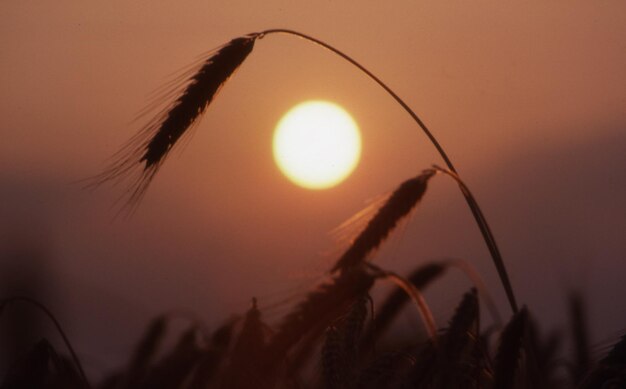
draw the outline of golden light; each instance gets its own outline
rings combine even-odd
[[[360,132],[355,121],[348,112],[338,105],[330,102],[318,100],[304,102],[294,107],[286,113],[278,123],[274,133],[273,142],[273,152],[275,161],[280,169],[291,181],[300,186],[311,189],[325,189],[337,185],[348,177],[356,167],[360,158],[361,150],[361,141]]]

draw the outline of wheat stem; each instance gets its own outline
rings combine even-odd
[[[338,55],[355,66],[369,77],[385,90],[388,94],[392,96],[397,103],[401,105],[403,109],[407,112],[420,127],[436,148],[450,170],[456,172],[456,170],[442,147],[423,122],[413,110],[389,87],[382,81],[362,65],[348,55],[326,43],[313,37],[293,30],[285,29],[269,29],[259,33],[259,38],[262,38],[263,36],[275,33],[282,33],[297,36],[312,42],[323,47],[328,50]]]
[[[519,311],[515,296],[512,287],[505,265],[494,237],[488,224],[479,206],[471,192],[465,183],[460,179],[459,175],[452,171],[433,165],[434,169],[449,176],[455,180],[459,186],[472,211],[490,252],[492,258],[502,284],[504,288],[511,307],[515,314]]]
[[[269,34],[282,33],[299,37],[314,43],[338,55],[359,69],[380,86],[408,113],[419,126],[435,147],[445,162],[452,176],[456,178],[472,213],[487,245],[506,292],[510,304],[514,313],[518,312],[518,308],[504,264],[492,233],[480,208],[467,187],[462,181],[458,180],[458,174],[454,166],[442,147],[424,123],[418,116],[393,90],[361,64],[343,52],[324,42],[309,35],[292,30],[278,28],[265,30],[255,35],[260,39]]]
[[[368,263],[367,266],[374,271],[377,276],[383,277],[395,283],[399,287],[406,292],[416,305],[424,323],[430,339],[435,347],[438,345],[438,340],[437,327],[432,313],[421,292],[410,282],[404,278],[393,272],[384,270],[378,266]]]

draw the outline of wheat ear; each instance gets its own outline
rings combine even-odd
[[[269,29],[234,39],[216,51],[190,80],[187,86],[174,103],[147,125],[122,151],[122,158],[99,176],[95,177],[95,184],[121,177],[132,171],[138,163],[144,166],[139,178],[129,191],[129,203],[132,207],[139,202],[167,155],[179,139],[196,121],[213,99],[219,89],[249,55],[257,38],[262,38],[271,34],[286,34],[296,36],[314,43],[338,55],[363,72],[385,90],[413,119],[427,136],[445,162],[451,176],[456,177],[462,192],[487,244],[507,294],[512,310],[517,313],[518,307],[503,262],[493,236],[477,203],[465,185],[458,178],[458,174],[453,164],[439,143],[416,113],[388,86],[362,65],[343,52],[322,41],[305,34],[290,29]]]
[[[239,67],[251,52],[258,34],[251,34],[246,36],[236,38],[213,51],[181,89],[176,99],[160,112],[116,154],[117,158],[104,172],[93,178],[89,186],[96,186],[106,181],[121,179],[136,172],[138,165],[143,168],[128,192],[128,205],[135,206],[141,199],[155,175],[170,152],[204,112],[222,87]]]
[[[401,219],[408,215],[410,212],[422,198],[427,188],[428,180],[435,174],[435,170],[427,170],[418,176],[404,182],[394,191],[386,202],[377,212],[368,223],[363,231],[359,234],[346,251],[340,258],[331,270],[333,272],[340,270],[344,271],[355,267],[364,262],[368,254],[374,250],[385,240]]]
[[[495,361],[493,389],[506,389],[513,388],[515,375],[523,349],[523,342],[528,320],[528,311],[524,308],[514,315],[501,334],[500,341]]]
[[[296,36],[312,42],[336,54],[356,67],[383,88],[412,118],[418,125],[434,146],[444,161],[449,170],[457,179],[459,176],[456,169],[440,144],[425,124],[411,108],[388,86],[371,72],[358,62],[343,52],[322,41],[305,34],[293,30],[285,29],[269,29],[259,33],[257,37],[261,38],[270,34],[280,33]],[[493,258],[494,263],[505,288],[513,312],[518,312],[518,306],[509,281],[504,264],[496,244],[495,239],[478,204],[470,193],[466,185],[459,179],[458,181],[460,188]],[[442,172],[446,169],[440,169]]]

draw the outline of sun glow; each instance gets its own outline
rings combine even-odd
[[[333,102],[319,101],[307,101],[294,107],[286,113],[278,123],[274,133],[273,142],[273,150],[274,158],[279,168],[291,181],[300,186],[311,189],[325,189],[337,185],[348,177],[356,167],[360,158],[361,150],[361,139],[358,126],[352,117],[341,107]]]

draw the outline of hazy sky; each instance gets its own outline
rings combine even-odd
[[[265,305],[302,293],[321,278],[340,251],[328,232],[379,196],[440,159],[407,114],[371,81],[330,53],[290,36],[272,36],[262,40],[210,108],[187,145],[172,155],[156,178],[140,208],[130,219],[116,219],[114,202],[123,188],[105,188],[95,193],[81,191],[75,180],[98,173],[112,154],[145,123],[132,120],[153,98],[151,93],[211,49],[239,35],[269,28],[290,28],[315,36],[347,52],[390,85],[430,126],[477,197],[500,243],[518,298],[549,326],[563,324],[566,290],[579,287],[588,298],[595,343],[615,336],[626,327],[626,302],[613,297],[624,293],[626,210],[626,109],[626,3],[622,1],[432,2],[397,1],[391,5],[378,1],[150,2],[17,1],[0,3],[0,132],[0,231],[3,248],[13,246],[15,236],[39,242],[48,263],[41,266],[57,293],[57,303],[80,351],[95,358],[86,363],[95,369],[111,367],[101,360],[122,355],[150,316],[171,309],[195,310],[211,324],[245,309],[253,295]],[[341,104],[353,114],[363,132],[363,160],[349,180],[332,190],[315,192],[293,186],[273,164],[270,135],[284,111],[305,99],[328,99]],[[456,186],[442,177],[435,180],[419,210],[375,258],[378,264],[403,273],[426,261],[450,257],[463,257],[476,266],[506,314],[505,299],[482,241]],[[469,282],[453,274],[426,294],[443,324]],[[97,341],[122,331],[130,335],[105,343]],[[275,321],[282,311],[267,312]]]

